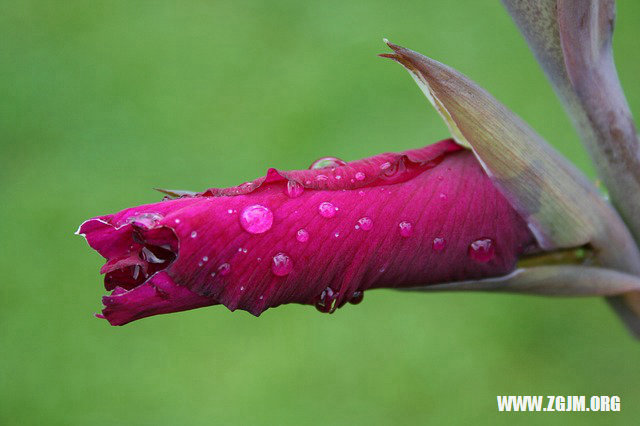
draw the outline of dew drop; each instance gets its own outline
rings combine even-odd
[[[208,261],[208,257],[206,256],[205,255],[202,259],[203,262],[207,262]]]
[[[337,175],[335,176],[336,180],[339,180],[343,177],[341,175]]]
[[[443,251],[446,247],[446,242],[445,238],[441,237],[435,237],[432,243],[432,247],[434,251],[439,252]]]
[[[358,220],[358,223],[360,227],[363,231],[367,231],[371,230],[373,226],[373,222],[371,218],[367,217],[363,217]]]
[[[280,276],[286,276],[292,271],[293,267],[293,263],[290,257],[284,253],[281,252],[277,254],[272,258],[272,271],[275,275]]]
[[[447,195],[444,193],[440,193],[439,195],[439,199],[443,201],[445,201],[447,199]]]
[[[332,168],[338,167],[346,165],[346,162],[338,158],[334,157],[322,157],[311,164],[309,168],[311,170],[319,169]]]
[[[381,170],[386,170],[390,168],[391,167],[391,163],[389,162],[385,162],[381,164],[380,167]]]
[[[210,275],[212,278],[216,276],[216,272],[212,272]]]
[[[195,238],[197,237],[197,233],[196,231],[192,231],[190,235],[191,238]]]
[[[413,227],[411,223],[407,221],[403,221],[399,223],[399,225],[400,235],[405,238],[406,238],[410,237],[413,233]]]
[[[128,218],[127,221],[128,222],[147,229],[154,229],[163,218],[162,214],[156,213],[141,213]]]
[[[178,224],[180,223],[180,219],[175,219],[175,223]]]
[[[301,242],[305,242],[308,241],[309,237],[309,232],[304,229],[299,229],[297,232],[296,237],[297,241]]]
[[[366,176],[365,175],[363,172],[357,172],[355,175],[355,179],[359,181],[360,181],[364,180]]]
[[[336,302],[338,297],[338,293],[334,292],[333,288],[327,287],[322,291],[320,295],[316,297],[315,306],[318,311],[331,314],[336,310]]]
[[[440,181],[443,181],[444,180],[444,176],[440,175],[436,178]]]
[[[469,245],[468,252],[469,256],[474,260],[478,262],[484,263],[490,261],[494,257],[495,253],[495,246],[492,239],[486,238],[482,238],[484,239],[479,239],[473,242]]]
[[[361,190],[357,193],[361,196],[364,196],[365,194],[365,192]]]
[[[218,267],[218,271],[221,276],[225,276],[229,274],[231,269],[231,265],[228,263],[223,263]]]
[[[273,221],[273,214],[269,208],[258,204],[245,207],[240,216],[240,224],[246,231],[252,234],[260,234],[266,232],[272,227]]]
[[[318,208],[319,212],[323,217],[328,218],[335,216],[337,208],[331,203],[329,202],[322,202],[319,206]]]
[[[299,183],[295,181],[291,180],[290,179],[287,183],[286,190],[287,195],[291,198],[295,198],[299,196],[303,193],[304,189],[304,187]]]
[[[244,291],[245,287],[243,286],[241,286],[240,289],[242,291]]]
[[[317,181],[326,181],[330,178],[328,176],[321,174],[319,175],[317,175],[316,178]]]
[[[338,238],[340,236],[339,232],[335,232],[334,235],[335,238]]]
[[[356,305],[362,302],[363,301],[364,293],[365,292],[359,291],[355,291],[352,295],[349,301],[350,304],[352,304]]]
[[[227,210],[228,214],[233,214],[233,210],[231,209],[229,209]]]

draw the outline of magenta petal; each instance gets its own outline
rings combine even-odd
[[[108,285],[133,289],[119,298],[146,288],[150,281],[166,275],[181,288],[188,289],[209,301],[215,300],[232,310],[239,308],[258,315],[267,308],[286,303],[323,304],[321,311],[331,312],[351,300],[360,300],[363,290],[382,287],[406,287],[503,275],[513,270],[519,254],[536,245],[527,225],[493,185],[472,153],[447,140],[418,150],[386,154],[329,168],[291,171],[269,170],[266,176],[234,188],[210,189],[198,195],[137,207],[87,221],[80,228],[91,246],[108,259],[108,265],[128,265],[115,273]],[[135,255],[144,260],[144,276],[136,275]],[[320,297],[331,294],[330,306]]]
[[[105,307],[102,312],[102,316],[108,320],[111,325],[122,325],[138,319],[159,314],[169,313],[193,309],[218,304],[214,299],[198,295],[181,286],[177,285],[164,271],[152,276],[148,281],[132,290],[128,291],[118,287],[108,296],[103,296],[103,303]]]

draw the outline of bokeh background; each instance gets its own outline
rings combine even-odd
[[[413,294],[383,290],[367,293],[364,303],[327,317],[306,306],[293,305],[268,311],[259,318],[218,307],[145,319],[123,327],[112,327],[91,315],[100,309],[102,259],[73,233],[85,218],[160,199],[153,187],[196,189],[232,185],[257,177],[269,167],[304,168],[319,156],[332,155],[351,160],[385,151],[411,149],[448,137],[446,128],[402,67],[375,55],[387,50],[382,37],[418,50],[465,72],[513,109],[593,178],[591,166],[557,99],[512,22],[498,1],[320,1],[32,1],[0,2],[0,268],[0,423],[4,425],[317,424],[540,424],[634,424],[640,415],[640,345],[631,339],[604,302],[598,299],[557,299],[485,294]],[[623,412],[571,414],[497,413],[496,394],[621,395]],[[615,43],[617,65],[633,111],[640,112],[639,2],[619,1]]]

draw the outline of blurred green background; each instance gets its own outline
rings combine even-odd
[[[303,168],[319,156],[332,155],[351,160],[382,152],[417,147],[448,137],[446,129],[404,69],[375,55],[387,50],[382,37],[420,51],[464,71],[528,121],[552,143],[593,177],[592,168],[553,92],[506,12],[497,1],[326,1],[32,1],[0,2],[0,223],[2,227],[0,266],[0,423],[61,425],[256,424],[514,424],[633,424],[640,416],[640,344],[633,341],[603,301],[596,299],[553,299],[485,294],[412,294],[384,290],[368,293],[364,304],[327,316],[298,304],[268,311],[260,318],[218,307],[151,318],[116,328],[91,316],[100,309],[102,259],[72,233],[85,218],[160,199],[151,187],[198,189],[236,184],[263,174],[268,167]],[[570,414],[497,413],[496,394],[621,395],[623,412]],[[640,112],[640,57],[638,49],[640,2],[619,1],[615,43],[617,65],[633,111]]]

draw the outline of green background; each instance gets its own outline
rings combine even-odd
[[[557,99],[512,22],[498,2],[490,1],[322,1],[30,1],[0,2],[0,268],[0,423],[65,425],[252,424],[482,424],[548,424],[635,423],[640,416],[640,345],[633,341],[603,301],[596,299],[558,299],[482,294],[412,294],[384,290],[368,293],[364,303],[327,317],[309,307],[294,305],[268,311],[259,318],[217,307],[157,317],[114,328],[91,316],[100,309],[102,259],[73,233],[85,218],[160,199],[151,187],[197,189],[233,185],[263,174],[268,167],[303,168],[319,156],[332,155],[351,160],[385,151],[414,148],[448,137],[447,130],[404,69],[375,55],[386,51],[382,37],[429,55],[469,75],[524,118],[593,178],[592,168]],[[621,395],[623,412],[571,414],[497,413],[496,394]],[[640,56],[638,50],[640,2],[619,1],[615,41],[618,69],[632,109],[640,112]]]

